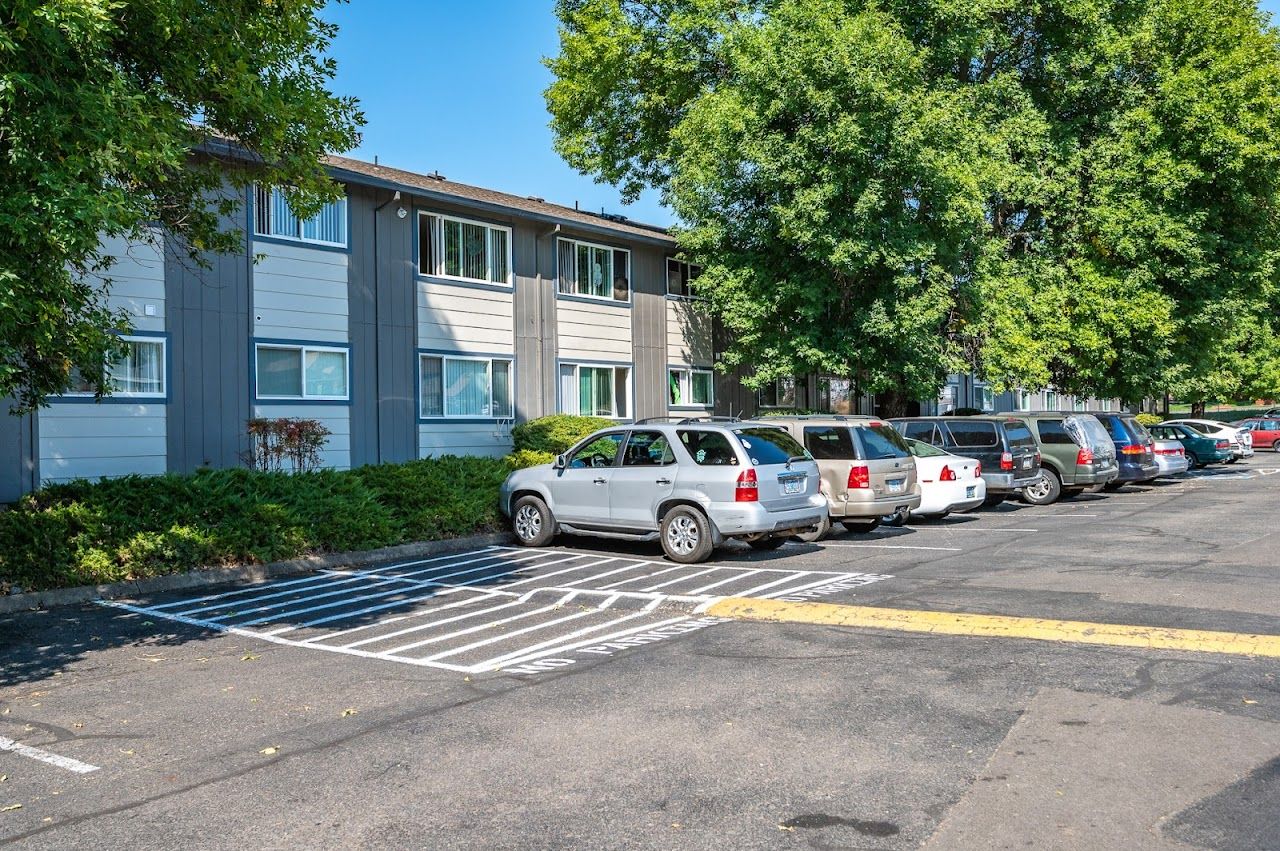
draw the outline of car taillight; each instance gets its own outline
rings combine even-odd
[[[1008,471],[1014,469],[1013,457],[1011,453],[1007,452],[1002,454],[1000,462],[1000,469],[1003,471]]]
[[[1230,442],[1227,440],[1218,440],[1216,443],[1216,449],[1230,449]]]
[[[1147,449],[1141,445],[1127,445],[1120,448],[1120,453],[1124,455],[1144,455]]]
[[[957,477],[954,471],[953,472],[949,466],[944,466],[941,471],[939,481],[956,481]]]
[[[754,469],[747,469],[738,475],[735,492],[735,502],[757,502],[759,498],[757,475]]]
[[[1082,448],[1078,450],[1076,463],[1079,465],[1088,465],[1093,463],[1095,457],[1091,448]]]
[[[975,464],[975,478],[981,478],[982,469],[980,461]]]
[[[862,465],[851,467],[848,478],[847,485],[848,489],[866,489],[870,487],[869,467]]]

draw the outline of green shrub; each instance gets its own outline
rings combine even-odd
[[[514,426],[512,430],[513,445],[516,451],[530,450],[558,455],[563,453],[578,441],[595,431],[615,424],[610,420],[593,417],[558,414],[539,418]]]
[[[45,488],[23,498],[11,510],[0,512],[0,593],[13,586],[33,590],[143,578],[211,565],[267,562],[322,552],[348,551],[497,530],[503,526],[497,507],[498,487],[511,469],[503,459],[448,456],[399,464],[387,464],[346,471],[326,470],[296,474],[236,469],[147,477],[132,476],[95,482],[81,480]]]
[[[1140,424],[1146,427],[1157,425],[1165,420],[1159,415],[1148,413],[1138,413],[1135,418]]]
[[[504,460],[509,467],[514,470],[527,468],[552,463],[557,456],[553,453],[526,449],[520,449],[505,457]]]

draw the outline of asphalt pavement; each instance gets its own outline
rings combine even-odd
[[[0,841],[30,848],[479,848],[1244,849],[1280,849],[1280,660],[1196,644],[1198,635],[1280,636],[1277,536],[1280,455],[1262,452],[1242,464],[1039,508],[1013,503],[943,520],[759,553],[734,545],[704,565],[683,567],[664,561],[657,546],[575,539],[539,551],[500,547],[267,582],[21,614],[0,619]],[[996,616],[1013,625],[998,637],[739,620],[715,615],[721,596],[772,606],[852,605],[923,621],[943,613]],[[1190,630],[1185,650],[1079,643],[1053,625],[1059,620],[1140,636]]]

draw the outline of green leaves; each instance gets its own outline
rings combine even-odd
[[[65,388],[71,367],[96,376],[115,345],[110,332],[127,327],[129,317],[110,311],[104,290],[89,285],[86,278],[103,265],[98,246],[103,236],[145,241],[155,223],[169,230],[172,246],[201,264],[201,252],[234,250],[241,238],[221,226],[240,190],[252,180],[293,187],[293,200],[303,216],[339,192],[320,167],[320,155],[353,147],[363,120],[353,99],[331,95],[332,62],[323,56],[334,29],[317,17],[321,0],[273,4],[163,0],[145,3],[80,0],[57,3],[15,0],[0,11],[0,397],[13,396],[24,409]],[[251,164],[194,152],[201,144],[221,137],[234,138],[261,161]]]
[[[863,390],[931,397],[951,368],[974,368],[999,387],[1054,385],[1063,392],[1138,399],[1169,387],[1264,386],[1246,375],[1276,375],[1280,369],[1249,369],[1229,354],[1246,344],[1263,359],[1276,350],[1269,317],[1277,310],[1276,254],[1280,179],[1280,46],[1249,0],[1072,1],[846,0],[662,0],[561,0],[562,52],[548,63],[558,78],[546,94],[559,149],[571,164],[633,194],[645,185],[658,186],[686,225],[678,237],[687,256],[706,267],[700,285],[729,335],[723,365],[748,367],[750,385],[797,372],[826,371],[858,378]]]

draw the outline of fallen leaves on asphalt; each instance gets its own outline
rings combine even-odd
[[[259,753],[265,755],[273,755],[279,752],[279,748],[276,746],[270,746],[260,750]]]
[[[0,807],[0,812],[4,812],[16,810],[20,809],[24,806],[18,802],[17,804],[13,804],[2,807]]]
[[[358,714],[358,710],[354,708],[347,708],[342,711],[342,717],[350,717]]]
[[[260,657],[259,655],[251,653],[247,653],[241,657],[241,661],[257,661]]]

